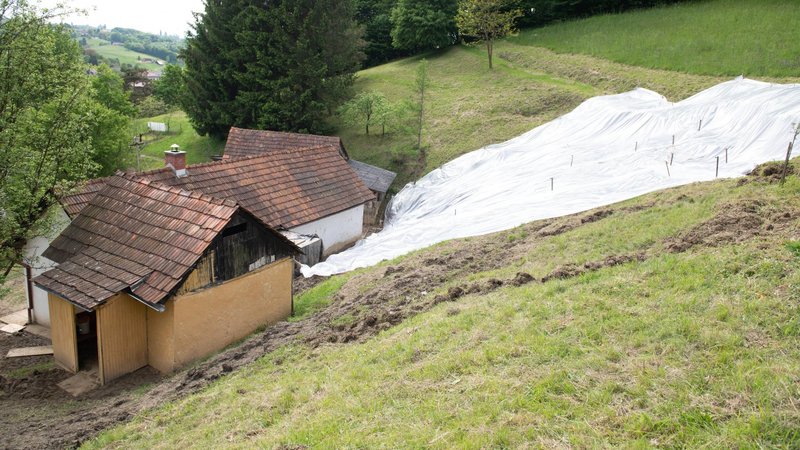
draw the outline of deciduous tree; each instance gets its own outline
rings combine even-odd
[[[522,16],[522,10],[512,8],[512,0],[459,0],[458,11],[456,17],[456,21],[459,31],[462,35],[476,38],[486,44],[489,68],[493,68],[493,49],[494,41],[515,32],[515,20]]]
[[[24,0],[0,0],[0,150],[0,267],[10,268],[12,263],[20,260],[25,240],[44,226],[47,209],[56,201],[56,193],[95,173],[100,165],[93,161],[97,128],[103,121],[98,114],[111,110],[92,97],[94,90],[79,46],[62,27],[53,26],[47,23],[65,10],[40,10]]]

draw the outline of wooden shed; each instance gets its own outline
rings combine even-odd
[[[36,278],[34,282],[48,293],[54,356],[58,365],[73,372],[97,365],[101,384],[148,365],[167,373],[244,337],[259,327],[282,320],[292,313],[292,287],[293,257],[297,247],[232,200],[224,200],[139,179],[119,175],[111,177],[44,253],[60,265]]]

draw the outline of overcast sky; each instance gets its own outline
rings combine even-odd
[[[67,17],[64,21],[70,23],[86,25],[105,25],[109,28],[119,27],[130,28],[157,34],[162,32],[183,37],[189,29],[189,23],[193,23],[192,11],[199,12],[203,10],[203,0],[62,0],[72,7],[88,10],[88,15]],[[40,0],[41,5],[46,7],[56,5],[60,0]]]

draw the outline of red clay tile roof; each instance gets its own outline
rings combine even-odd
[[[232,199],[259,219],[273,228],[290,228],[317,220],[357,206],[374,199],[374,195],[340,155],[338,146],[327,146],[313,148],[277,150],[258,156],[187,166],[188,176],[177,178],[171,169],[166,168],[137,175],[158,182],[192,191],[198,191],[215,197]]]
[[[75,191],[69,194],[64,195],[59,198],[59,201],[70,218],[76,217],[84,207],[88,204],[98,191],[104,188],[109,178],[100,178],[89,180]]]
[[[61,265],[33,279],[37,285],[87,309],[93,309],[118,292],[127,291],[147,303],[156,304],[166,299],[169,294],[182,280],[239,208],[233,200],[221,200],[205,195],[126,176],[114,176],[105,180],[105,187],[99,191],[65,230],[52,243],[44,255]]]
[[[339,148],[344,158],[349,158],[339,137],[259,130],[244,129],[233,127],[230,130],[224,152],[225,156],[232,159],[266,154],[267,152],[325,146],[335,146]]]
[[[130,175],[189,190],[201,192],[215,197],[232,199],[261,221],[273,228],[290,228],[317,220],[362,204],[374,199],[374,195],[340,155],[337,146],[326,146],[314,148],[273,151],[259,156],[192,165],[187,167],[188,176],[177,178],[169,167]],[[83,190],[81,199],[91,199],[92,193]]]

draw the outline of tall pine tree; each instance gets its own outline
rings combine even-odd
[[[218,137],[226,136],[230,126],[291,131],[320,132],[324,127],[324,118],[345,99],[362,59],[360,31],[354,20],[354,8],[351,1],[322,0],[280,0],[267,2],[248,0],[207,0],[205,12],[198,16],[194,31],[188,38],[184,54],[188,95],[184,107],[198,132]]]

